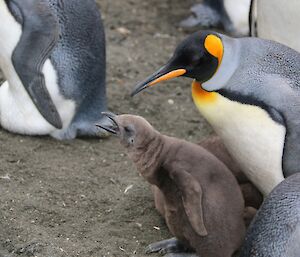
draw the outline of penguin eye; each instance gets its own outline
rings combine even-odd
[[[131,125],[127,125],[129,126],[125,126],[123,127],[124,133],[126,136],[126,137],[130,138],[128,137],[133,137],[135,134],[135,130],[133,126]]]
[[[127,125],[125,128],[124,126],[124,130],[126,133],[130,133],[131,131],[131,130]]]

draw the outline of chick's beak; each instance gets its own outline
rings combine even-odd
[[[187,72],[186,71],[185,69],[171,69],[167,66],[165,66],[163,67],[153,74],[151,75],[143,81],[136,85],[136,86],[133,91],[132,90],[131,96],[133,96],[137,94],[143,90],[149,87],[159,83],[163,81],[169,80],[183,75]]]
[[[119,126],[115,119],[116,115],[110,112],[102,112],[101,114],[107,117],[111,122],[111,124],[96,124],[96,126],[105,130],[106,131],[115,135],[117,135],[119,131],[120,131]]]

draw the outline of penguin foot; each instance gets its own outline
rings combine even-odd
[[[86,121],[82,122],[78,121],[74,122],[74,126],[76,127],[77,132],[77,136],[82,137],[93,137],[106,138],[110,136],[111,136],[111,134],[105,130],[98,127],[97,124],[101,124],[104,126],[109,126],[111,123],[110,119],[106,116],[105,115],[101,115],[101,118],[96,121]]]
[[[68,128],[60,130],[56,130],[50,134],[53,138],[60,140],[71,140],[75,138],[77,134],[76,129],[71,126],[68,127]]]
[[[157,252],[163,255],[170,253],[179,253],[189,251],[191,250],[187,247],[177,239],[175,237],[170,239],[169,239],[153,243],[146,247],[145,254],[157,253]]]
[[[95,122],[89,121],[76,121],[70,124],[68,128],[60,130],[57,130],[52,133],[51,136],[59,140],[69,140],[73,139],[77,137],[92,137],[103,138],[107,138],[112,135],[106,131],[105,130],[98,127],[95,125],[98,124],[109,125],[110,123],[109,119],[106,117],[102,117],[99,121]]]
[[[183,28],[183,29],[192,30],[200,28],[205,28],[220,27],[221,22],[221,18],[219,14],[213,9],[211,7],[204,4],[195,4],[190,10],[192,14],[187,18],[180,22],[179,26]]]

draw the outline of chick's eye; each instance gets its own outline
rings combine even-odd
[[[124,129],[126,133],[130,133],[131,131],[129,127],[124,127]]]

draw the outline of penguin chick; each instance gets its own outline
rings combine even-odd
[[[263,196],[260,192],[247,178],[230,155],[225,146],[222,142],[220,137],[214,135],[204,139],[198,144],[202,147],[211,153],[215,156],[226,165],[229,170],[230,170],[237,180],[241,189],[246,207],[244,213],[244,219],[246,227],[249,225],[256,213],[256,211],[261,205],[263,201]],[[156,186],[152,185],[151,189],[154,196],[155,206],[158,212],[164,217],[165,214],[164,209],[164,199],[163,195],[160,190]]]
[[[230,257],[240,246],[244,238],[245,228],[243,219],[244,203],[240,189],[236,180],[232,174],[221,161],[200,146],[175,138],[166,136],[159,133],[142,117],[130,115],[123,115],[115,116],[107,114],[111,121],[111,126],[98,125],[103,129],[118,136],[128,155],[135,164],[139,172],[149,183],[158,187],[163,196],[164,216],[169,229],[176,239],[155,243],[148,247],[147,252],[160,252],[165,253],[179,251],[184,249],[195,250],[198,256],[205,257]],[[196,256],[186,254],[183,256]]]
[[[170,60],[156,72],[137,85],[132,95],[136,94],[141,91],[160,82],[181,76],[193,78],[192,89],[192,96],[195,104],[203,116],[212,126],[215,131],[221,138],[231,155],[239,165],[244,173],[258,188],[266,196],[286,177],[300,171],[300,145],[299,141],[300,135],[300,124],[299,120],[300,106],[300,53],[276,42],[255,38],[233,38],[211,31],[200,31],[191,35],[179,44]]]
[[[247,232],[246,238],[241,251],[240,257],[265,257],[269,256],[276,257],[300,257],[300,186],[300,174],[298,173],[284,180],[270,193],[257,213]]]
[[[199,145],[210,152],[226,165],[238,181],[240,188],[242,192],[246,208],[245,207],[244,214],[244,219],[246,227],[248,227],[255,215],[257,210],[261,205],[263,201],[263,196],[257,188],[248,179],[241,170],[236,162],[232,158],[227,150],[220,137],[213,135],[201,141]],[[152,185],[151,190],[154,196],[155,206],[158,212],[164,217],[165,214],[164,209],[164,199],[163,195],[157,186]]]
[[[200,3],[192,6],[191,11],[191,15],[180,23],[181,28],[189,30],[194,29],[201,27],[203,29],[214,28],[214,29],[218,28],[224,30],[231,35],[236,36],[244,36],[249,35],[249,18],[250,4],[251,0],[242,0],[238,1],[234,0],[204,0]]]

